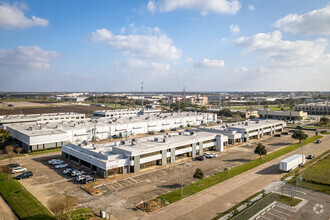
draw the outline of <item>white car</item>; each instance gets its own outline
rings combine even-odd
[[[59,164],[55,166],[55,170],[56,169],[64,168],[70,166],[67,164]]]
[[[83,180],[88,177],[91,177],[87,175],[78,175],[77,177],[76,175],[75,181],[78,182],[79,182]]]
[[[63,174],[67,174],[72,171],[74,170],[72,168],[68,168],[64,170],[63,169]]]
[[[48,164],[52,164],[53,162],[57,160],[58,159],[52,159],[48,161]]]
[[[215,153],[211,153],[211,155],[214,157],[212,158],[216,158],[218,155]]]
[[[51,163],[53,165],[58,165],[64,163],[62,160],[56,160]]]
[[[26,168],[18,167],[17,167],[12,169],[12,174],[19,173],[20,172],[24,172],[28,170]]]
[[[73,172],[72,170],[71,176],[76,176],[81,175],[86,173],[84,171],[74,170]]]

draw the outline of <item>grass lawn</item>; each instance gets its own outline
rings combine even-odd
[[[28,153],[30,155],[34,155],[48,153],[52,152],[56,152],[61,151],[61,147],[59,147],[59,148],[47,150],[38,151],[34,152]]]
[[[71,216],[72,217],[68,218],[68,214],[64,214],[62,217],[63,219],[74,220],[83,220],[88,219],[95,216],[93,212],[88,208],[82,208],[75,210],[71,212]]]
[[[15,179],[6,180],[8,176],[0,173],[0,192],[7,202],[15,212],[21,219],[54,219],[54,217],[45,206],[44,206],[29,192]]]
[[[307,188],[324,193],[329,194],[330,194],[330,173],[329,168],[330,164],[330,155],[328,155],[328,156],[307,169],[304,173],[302,177],[304,181],[298,181],[298,186],[300,187]],[[297,173],[290,181],[287,182],[293,185],[296,185],[296,179],[300,174],[301,173]]]
[[[303,175],[303,179],[306,181],[315,183],[320,184],[330,185],[330,155],[327,156],[306,170]]]
[[[292,198],[284,195],[276,194],[280,197],[276,200],[279,202],[281,202],[291,206],[295,206],[301,202],[302,200],[296,198]]]
[[[260,159],[256,159],[245,163],[228,170],[228,172],[222,172],[209,177],[202,180],[197,183],[193,183],[184,187],[183,192],[183,197],[187,197],[217,184],[249,170],[260,165],[299,148],[300,147],[313,142],[323,137],[316,135],[304,140],[300,143],[296,143],[283,148],[267,155],[263,156],[263,163]],[[169,203],[173,203],[182,199],[181,194],[181,189],[177,189],[170,192],[159,196],[159,198],[163,199],[166,205]]]
[[[330,133],[329,131],[322,131],[321,134],[324,134],[329,135]]]

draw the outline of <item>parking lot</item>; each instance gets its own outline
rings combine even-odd
[[[262,143],[266,146],[268,153],[298,141],[291,139],[291,135],[283,135],[280,137],[272,137],[268,136],[258,140],[253,140],[249,143],[245,143],[231,147],[223,152],[219,153],[217,158],[207,159],[200,161],[192,160],[188,158],[184,161],[179,162],[173,165],[136,174],[130,174],[127,178],[119,179],[112,181],[104,181],[102,186],[98,187],[103,195],[93,196],[82,190],[78,184],[74,184],[73,178],[62,175],[62,169],[54,171],[53,167],[48,165],[47,161],[56,157],[60,158],[60,153],[55,153],[50,156],[27,156],[16,160],[22,167],[26,167],[30,171],[34,173],[33,178],[21,180],[22,184],[37,198],[45,205],[52,195],[64,193],[76,197],[82,206],[86,206],[96,211],[103,209],[121,218],[130,218],[145,215],[135,210],[135,205],[143,201],[149,200],[161,194],[171,191],[180,187],[182,174],[184,184],[189,184],[195,181],[192,177],[197,167],[201,169],[206,177],[222,171],[226,168],[230,168],[260,157],[253,153],[257,143]],[[84,168],[73,162],[65,161],[72,167],[80,169],[84,169],[89,174],[89,170]],[[314,132],[307,132],[310,136]],[[187,165],[183,169],[183,162]]]

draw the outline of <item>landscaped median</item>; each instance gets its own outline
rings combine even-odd
[[[305,145],[313,142],[323,137],[319,135],[316,135],[304,140],[300,143],[293,144],[271,153],[267,155],[263,156],[263,163],[260,159],[256,159],[230,169],[226,172],[222,172],[209,177],[202,180],[197,183],[193,183],[183,187],[183,197],[185,198],[210,187],[222,182],[235,176],[247,171],[260,165],[299,148]],[[181,194],[181,189],[178,189],[171,192],[162,195],[158,197],[163,200],[165,205],[173,203],[182,199]]]
[[[54,219],[54,217],[47,208],[43,205],[28,191],[21,185],[21,183],[14,179],[7,180],[7,175],[0,173],[0,192],[2,196],[20,219]]]

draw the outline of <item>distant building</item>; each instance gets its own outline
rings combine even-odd
[[[263,110],[259,110],[258,113],[260,118],[267,118],[285,120],[290,120],[291,117],[291,120],[298,120],[298,116],[299,117],[304,120],[305,119],[306,119],[308,114],[306,112],[300,111],[288,111],[290,110],[282,111],[277,111]]]
[[[88,97],[56,97],[57,100],[59,100],[67,102],[72,102],[76,103],[77,102],[81,102],[86,101]]]
[[[319,102],[315,103],[301,104],[295,105],[295,110],[298,111],[302,111],[306,112],[311,115],[326,115],[330,113],[329,103],[325,102]]]
[[[172,103],[184,103],[196,105],[203,106],[207,106],[208,104],[208,97],[206,96],[197,95],[195,96],[190,96],[182,97],[178,96],[173,98]]]

